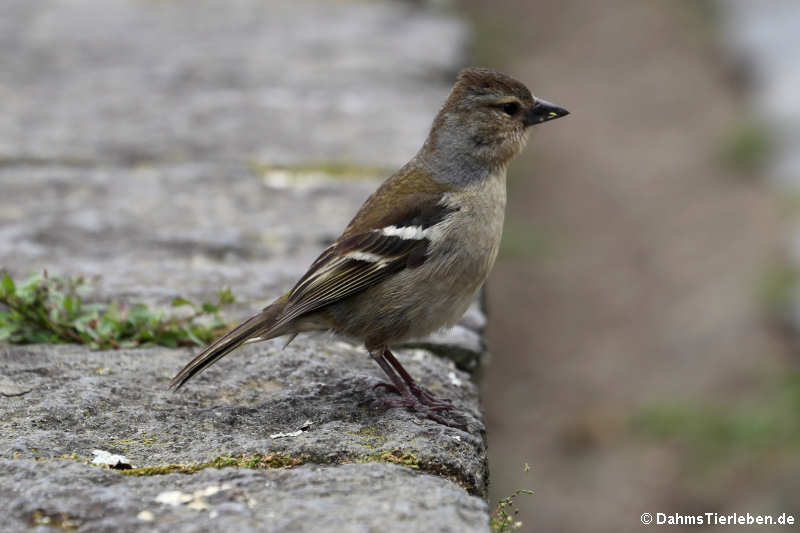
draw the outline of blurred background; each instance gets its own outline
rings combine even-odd
[[[800,513],[800,376],[797,351],[800,166],[800,41],[800,4],[791,0],[649,0],[508,0],[394,1],[334,0],[201,2],[181,0],[50,1],[4,0],[0,6],[0,197],[0,255],[4,266],[21,275],[49,264],[74,274],[102,275],[104,291],[165,302],[177,294],[201,298],[227,283],[248,310],[278,294],[342,226],[376,182],[415,153],[460,66],[491,66],[523,81],[538,95],[569,108],[571,117],[534,129],[528,149],[510,168],[509,205],[503,247],[487,289],[489,364],[480,377],[488,428],[492,503],[522,488],[535,490],[516,499],[523,531],[634,531],[642,513]]]
[[[800,507],[800,378],[794,341],[797,234],[794,230],[799,169],[796,146],[800,140],[800,107],[798,103],[800,6],[796,2],[622,1],[505,1],[465,3],[475,26],[474,61],[495,65],[527,81],[537,94],[566,106],[573,114],[558,125],[534,130],[528,149],[511,171],[509,210],[503,252],[489,284],[489,340],[493,358],[483,382],[494,498],[531,486],[536,494],[520,501],[525,531],[627,531],[641,528],[637,517],[644,512],[797,512]]]

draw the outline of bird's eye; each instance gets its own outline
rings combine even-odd
[[[518,112],[520,107],[519,103],[515,102],[508,102],[502,105],[503,110],[507,115],[512,116]]]

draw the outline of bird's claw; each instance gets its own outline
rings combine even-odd
[[[467,431],[467,428],[465,424],[452,421],[442,417],[439,413],[446,411],[451,411],[455,409],[453,403],[448,399],[440,399],[415,384],[402,391],[392,384],[382,382],[373,386],[373,391],[380,388],[401,396],[396,398],[382,397],[381,402],[386,406],[404,408],[414,412],[423,414],[428,418],[443,425]]]

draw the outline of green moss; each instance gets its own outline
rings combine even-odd
[[[372,427],[364,427],[359,430],[356,434],[360,436],[378,438],[385,440],[386,438],[380,431],[378,428]]]
[[[334,456],[327,454],[318,456],[305,454],[294,456],[279,452],[274,452],[267,454],[258,454],[245,456],[221,455],[202,463],[181,463],[145,466],[127,469],[114,469],[118,474],[132,476],[155,476],[171,474],[192,474],[207,468],[241,468],[262,470],[271,469],[290,469],[311,462],[321,465],[330,465],[354,463],[368,463],[379,462],[396,464],[415,470],[419,470],[445,478],[461,486],[470,493],[485,497],[486,495],[477,490],[474,479],[457,469],[435,462],[428,463],[421,461],[415,453],[398,449],[391,449],[355,457],[348,454]],[[92,466],[90,460],[73,453],[55,458],[37,458],[37,460],[46,461],[57,459],[69,459]],[[357,433],[363,433],[365,437],[383,440],[387,439],[374,428],[364,428]]]
[[[351,433],[355,436],[359,437],[362,445],[367,448],[371,449],[376,448],[382,445],[386,442],[387,438],[377,427],[363,427],[359,431]]]
[[[242,456],[238,457],[228,456],[221,456],[211,461],[205,465],[217,468],[231,467],[255,469],[264,469],[289,468],[301,465],[307,460],[303,457],[294,457],[277,452],[274,452],[266,455]]]
[[[123,475],[142,476],[150,476],[170,474],[174,473],[191,474],[207,468],[225,468],[229,467],[255,469],[266,469],[291,468],[307,462],[305,457],[293,457],[277,452],[265,455],[241,456],[234,456],[226,455],[217,457],[205,463],[173,464],[141,467],[118,471]]]
[[[325,179],[356,180],[370,179],[382,177],[388,174],[387,169],[344,162],[331,161],[325,162],[306,163],[294,165],[278,165],[252,161],[249,166],[253,172],[269,183],[280,184],[311,182]]]
[[[76,530],[80,527],[81,523],[79,519],[66,513],[48,512],[43,509],[36,509],[32,511],[28,521],[31,527],[44,526],[58,529],[64,531],[72,531]]]
[[[158,437],[155,433],[145,437],[139,438],[139,442],[144,445],[150,445],[155,443],[158,441]]]
[[[226,330],[227,326],[220,316],[221,307],[234,303],[234,298],[229,289],[219,291],[216,302],[193,303],[184,298],[175,298],[171,307],[190,307],[189,314],[167,313],[165,309],[153,308],[143,303],[118,304],[90,303],[84,300],[88,290],[84,277],[70,278],[49,275],[46,270],[40,275],[34,275],[23,281],[17,282],[6,273],[0,273],[0,303],[6,307],[0,310],[0,340],[18,344],[43,343],[72,343],[87,344],[94,349],[117,349],[136,346],[161,345],[169,347],[203,345],[209,343]],[[95,373],[107,376],[111,371],[102,367]],[[88,410],[83,416],[93,416]]]
[[[32,459],[38,462],[44,462],[65,460],[80,461],[85,461],[85,459],[80,457],[77,453],[74,452],[70,454],[64,454],[57,456],[48,457],[40,456],[36,456]],[[15,452],[13,456],[14,459],[18,459],[23,457],[25,455],[21,452]],[[34,449],[31,450],[35,451]]]
[[[395,450],[381,452],[369,455],[356,461],[360,463],[381,462],[396,464],[408,467],[416,470],[420,469],[420,465],[419,460],[415,454],[395,449]]]
[[[158,442],[158,436],[154,434],[151,435],[143,436],[137,439],[116,439],[108,442],[109,446],[118,448],[127,451],[134,447],[137,445],[148,446]]]
[[[150,476],[163,475],[175,473],[190,474],[211,466],[203,462],[203,464],[174,464],[133,468],[124,470],[119,470],[119,474],[134,476]]]

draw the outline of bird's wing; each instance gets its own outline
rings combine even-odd
[[[323,252],[290,292],[282,296],[258,314],[252,317],[212,343],[176,375],[170,386],[177,389],[189,379],[232,351],[243,343],[270,338],[291,332],[291,328],[285,328],[293,319],[362,291],[407,268],[415,268],[426,262],[429,242],[434,236],[433,228],[455,209],[442,204],[444,189],[429,181],[421,192],[419,183],[411,182],[413,175],[407,168],[402,170],[388,180],[368,199],[340,238]]]
[[[288,301],[276,328],[302,315],[354,295],[406,269],[420,267],[426,260],[433,227],[455,209],[442,204],[442,194],[417,194],[408,196],[386,215],[374,220],[371,227],[361,227],[351,224],[345,234],[323,252],[288,294]],[[361,212],[353,221],[358,222],[359,215],[364,216]]]

